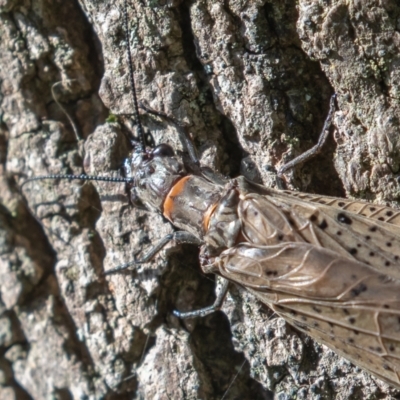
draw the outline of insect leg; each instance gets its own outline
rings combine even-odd
[[[77,143],[81,143],[82,142],[82,138],[78,130],[78,128],[74,121],[68,112],[65,108],[60,102],[55,92],[55,88],[60,85],[64,83],[68,83],[77,82],[77,79],[66,79],[68,80],[55,82],[51,87],[51,91],[52,97],[55,102],[57,105],[67,118],[74,132]]]
[[[216,299],[213,305],[200,309],[194,311],[186,312],[181,312],[177,310],[174,310],[173,313],[176,317],[183,319],[198,317],[203,317],[212,313],[220,309],[225,299],[229,286],[230,281],[225,279],[222,287],[218,294]]]
[[[151,260],[165,245],[174,240],[178,244],[184,244],[182,243],[190,244],[201,245],[202,243],[197,237],[187,232],[183,231],[178,231],[171,234],[165,236],[153,247],[145,254],[141,260],[135,260],[118,266],[109,270],[105,271],[104,275],[109,275],[126,269],[134,265],[145,263]]]
[[[328,137],[329,133],[329,129],[331,125],[332,121],[333,114],[335,110],[335,104],[336,94],[332,94],[330,101],[330,106],[329,111],[322,130],[317,143],[313,147],[297,157],[280,167],[278,171],[276,180],[278,188],[283,190],[285,187],[283,179],[283,174],[288,170],[308,160],[318,154],[319,154]]]
[[[178,131],[180,138],[189,154],[191,160],[196,166],[200,167],[200,162],[197,153],[197,151],[189,136],[183,126],[174,118],[170,116],[165,113],[155,110],[147,105],[141,102],[140,107],[149,113],[160,117],[174,124]]]
[[[190,138],[185,128],[174,118],[162,112],[153,109],[147,105],[140,103],[140,107],[149,113],[160,117],[165,119],[175,125],[176,128],[179,134],[180,139],[189,154],[191,160],[196,168],[198,168],[198,172],[204,177],[215,184],[220,186],[224,186],[228,181],[225,177],[206,167],[202,167],[198,157],[196,148]]]

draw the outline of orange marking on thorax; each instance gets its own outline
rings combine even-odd
[[[203,223],[204,231],[206,232],[208,231],[210,219],[218,204],[219,203],[216,203],[214,204],[208,208],[204,216]]]
[[[175,197],[181,194],[187,181],[190,179],[190,175],[188,175],[179,180],[171,189],[167,195],[165,200],[164,203],[164,207],[163,214],[167,219],[173,223],[172,219],[171,218],[171,214],[173,213],[175,205],[174,202]]]

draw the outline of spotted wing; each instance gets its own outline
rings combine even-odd
[[[216,261],[215,265],[221,275],[244,286],[289,322],[321,342],[342,354],[356,364],[368,370],[396,387],[400,387],[400,281],[389,278],[366,264],[343,257],[332,251],[306,243],[284,243],[274,246],[254,246],[247,244],[242,244],[224,251]]]
[[[283,191],[280,193],[295,197],[304,201],[325,205],[346,211],[355,214],[366,217],[370,220],[384,222],[393,225],[400,226],[400,210],[385,206],[373,204],[366,202],[357,200],[353,200],[310,194],[299,192],[287,191]]]
[[[328,205],[314,204],[280,192],[271,192],[271,196],[251,193],[244,196],[239,205],[239,215],[242,225],[242,232],[247,241],[255,245],[268,245],[289,242],[303,242],[310,243],[318,247],[329,249],[350,260],[356,260],[371,266],[377,270],[394,278],[400,279],[400,234],[399,229],[396,225],[376,220],[372,220],[365,216]],[[273,236],[275,241],[270,240]]]

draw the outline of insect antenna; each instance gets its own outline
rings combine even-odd
[[[139,115],[139,106],[136,93],[136,88],[134,76],[129,35],[127,5],[127,0],[124,1],[123,14],[124,26],[126,45],[128,70],[132,97],[133,109],[133,116],[138,129],[140,150],[143,153],[145,153],[145,144],[146,142],[144,130]],[[54,180],[59,179],[90,181],[100,181],[118,183],[128,183],[134,186],[134,178],[125,178],[121,177],[119,178],[103,176],[97,176],[81,174],[82,175],[62,174],[49,174],[26,179],[21,185],[20,188],[22,189],[24,185],[30,182],[35,181],[50,179]],[[52,88],[53,97],[60,108],[66,114],[75,134],[77,141],[81,140],[74,122],[56,98],[54,94],[54,86],[60,83],[58,81]]]
[[[45,175],[29,178],[22,183],[20,187],[22,189],[24,185],[30,182],[35,181],[50,179],[54,180],[61,179],[73,180],[92,181],[100,181],[118,183],[129,183],[134,184],[134,178],[125,178],[121,177],[117,178],[115,177],[99,176],[80,174],[82,175],[62,174],[48,174],[50,175]]]
[[[129,76],[133,106],[133,114],[138,131],[139,135],[139,139],[142,153],[145,153],[145,145],[146,141],[145,138],[145,134],[140,120],[139,111],[139,107],[137,98],[135,81],[134,76],[132,61],[130,41],[129,36],[128,18],[127,7],[127,0],[124,0],[124,6],[123,11],[124,19],[124,27],[126,44],[127,56],[127,60],[129,72]]]

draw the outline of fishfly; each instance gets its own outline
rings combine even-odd
[[[133,74],[131,70],[134,110],[140,141],[133,144],[132,156],[125,164],[125,178],[112,178],[97,176],[51,175],[32,178],[27,181],[46,179],[79,179],[127,183],[132,199],[138,199],[151,210],[159,212],[180,230],[163,238],[143,259],[108,270],[106,274],[117,273],[135,264],[147,262],[170,241],[200,245],[201,266],[204,272],[220,274],[226,281],[214,305],[205,309],[188,312],[174,311],[180,319],[206,315],[220,308],[228,289],[228,281],[242,286],[291,324],[391,385],[400,389],[400,212],[395,209],[363,202],[267,188],[247,180],[241,176],[229,180],[201,167],[194,148],[182,127],[171,118],[144,105],[146,111],[169,121],[180,132],[191,159],[190,165],[183,162],[169,145],[161,144],[153,148],[147,147],[140,121]],[[322,146],[330,125],[335,104],[332,97],[330,112],[319,143],[313,151],[281,168],[279,176],[297,163],[302,162]],[[128,22],[125,8],[125,27],[128,32]],[[129,63],[131,58],[129,46]]]

